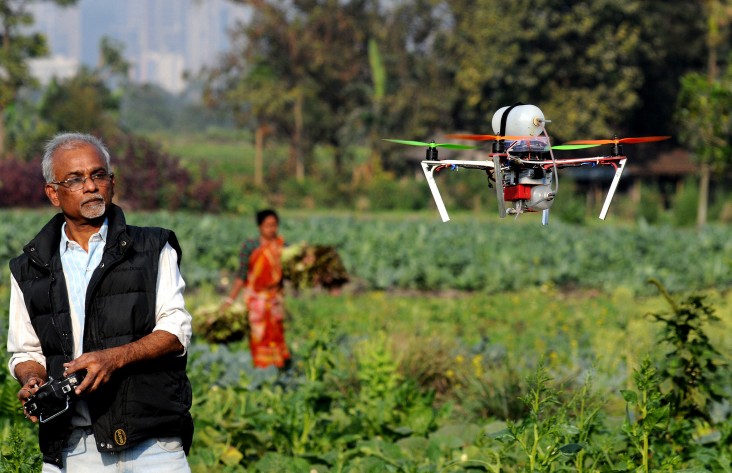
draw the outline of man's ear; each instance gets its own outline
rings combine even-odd
[[[58,196],[58,192],[54,185],[50,184],[46,184],[45,188],[45,192],[50,201],[52,205],[56,207],[60,207],[60,202]]]

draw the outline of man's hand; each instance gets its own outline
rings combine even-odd
[[[34,376],[27,382],[23,386],[18,392],[17,396],[23,406],[25,406],[26,402],[31,396],[37,392],[40,386],[44,384],[43,380],[39,378]],[[38,417],[29,415],[26,413],[26,417],[33,422],[36,423],[39,421]]]
[[[139,340],[118,347],[97,351],[85,353],[73,360],[64,364],[64,377],[83,369],[87,371],[85,378],[81,384],[74,390],[77,395],[94,392],[103,384],[108,382],[115,371],[129,364],[150,360],[164,356],[183,353],[183,346],[176,336],[168,332],[161,330],[152,332]]]
[[[47,376],[43,366],[33,361],[19,363],[15,368],[15,374],[22,386],[22,388],[18,391],[17,396],[23,406],[31,396],[37,392],[41,385],[45,384]],[[35,423],[39,421],[37,416],[28,416],[26,413],[26,417]]]
[[[64,377],[81,370],[86,370],[86,375],[84,380],[75,390],[76,395],[93,392],[99,388],[102,384],[106,383],[110,380],[112,373],[121,367],[120,362],[122,361],[119,356],[114,353],[118,351],[117,349],[108,349],[83,354],[79,357],[63,365],[65,369],[64,373]]]

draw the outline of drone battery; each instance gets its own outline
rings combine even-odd
[[[527,200],[531,199],[531,191],[532,187],[527,185],[523,185],[519,184],[514,186],[504,187],[504,200],[506,201]]]

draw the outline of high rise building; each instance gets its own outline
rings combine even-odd
[[[99,59],[99,45],[104,36],[123,44],[125,59],[131,64],[130,81],[156,84],[176,94],[185,88],[184,73],[197,73],[201,68],[214,62],[217,56],[228,48],[228,30],[238,22],[246,21],[248,13],[247,7],[224,0],[128,0],[121,2],[106,0],[80,0],[75,6],[63,8],[51,3],[34,3],[29,8],[35,18],[34,30],[42,32],[47,36],[52,54],[47,58],[35,61],[33,70],[43,82],[53,76],[68,77],[71,64],[97,66]]]

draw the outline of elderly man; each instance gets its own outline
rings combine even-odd
[[[181,251],[174,233],[162,228],[127,226],[122,210],[112,203],[115,183],[108,150],[100,140],[90,135],[66,133],[55,136],[46,146],[42,164],[47,197],[59,211],[24,248],[23,253],[9,262],[12,275],[8,336],[9,368],[22,386],[17,396],[23,404],[45,383],[75,374],[84,380],[74,388],[71,408],[55,417],[40,415],[39,440],[46,472],[163,471],[190,471],[186,458],[192,439],[191,386],[186,374],[186,354],[191,335],[191,319],[183,300],[184,282],[179,271]],[[35,415],[27,415],[35,423],[39,418]]]

